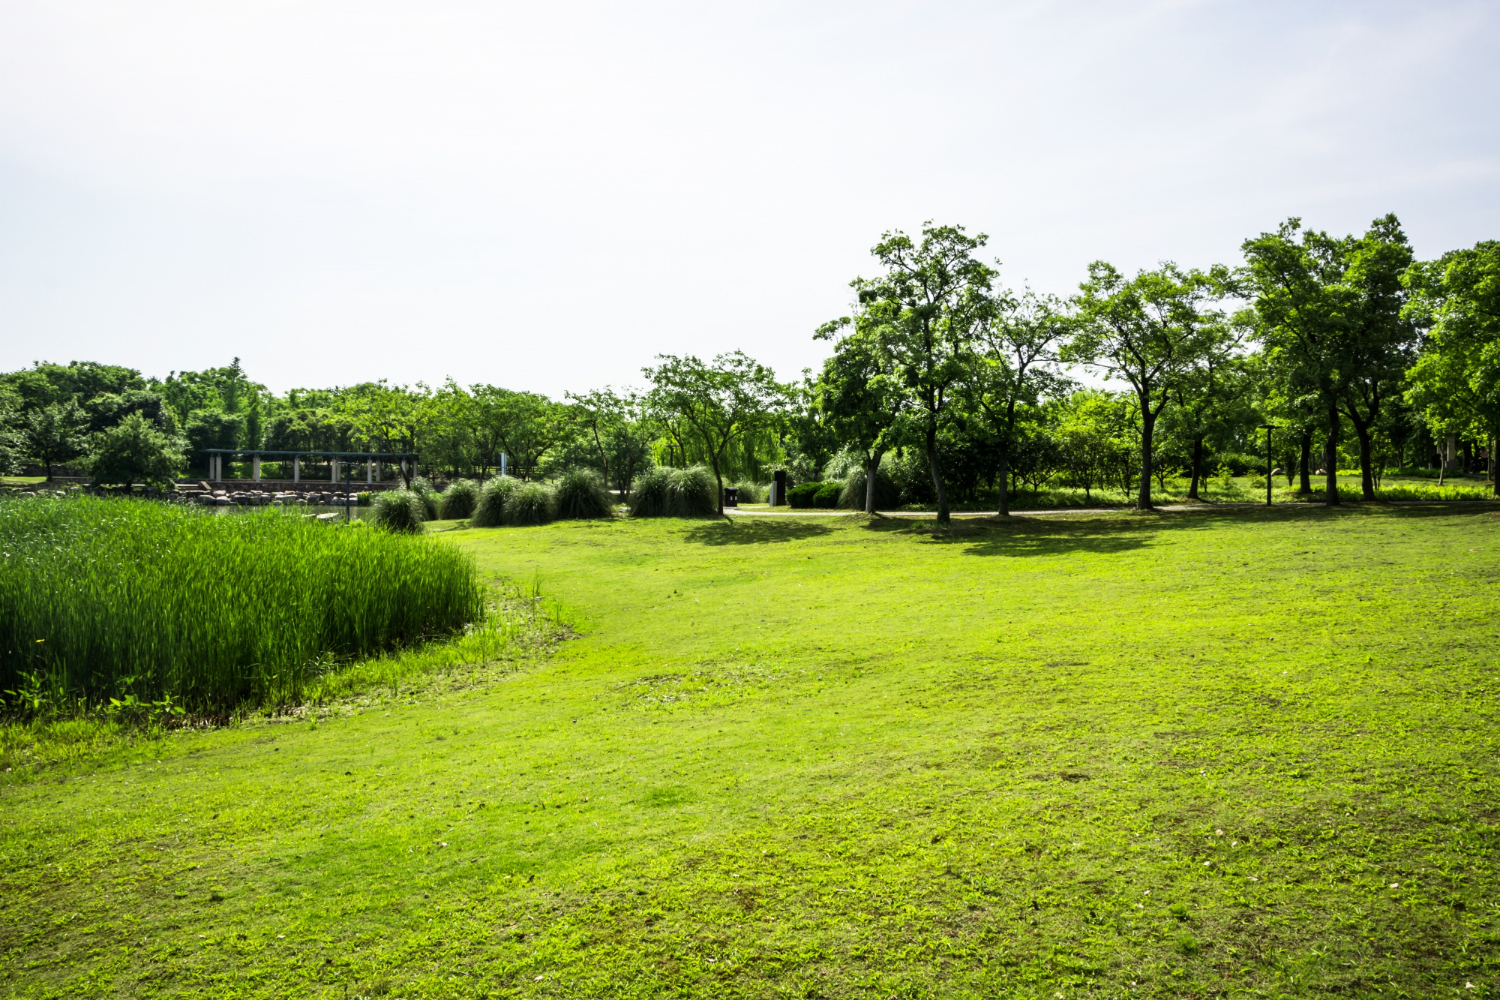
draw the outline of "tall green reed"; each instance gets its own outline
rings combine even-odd
[[[59,697],[96,702],[127,693],[148,701],[167,697],[196,711],[223,711],[246,704],[274,704],[298,699],[308,682],[342,659],[365,656],[460,629],[483,615],[483,591],[468,556],[436,540],[377,531],[358,524],[322,523],[270,509],[220,516],[194,508],[123,499],[37,498],[0,499],[0,689],[13,712],[23,693],[44,690]]]

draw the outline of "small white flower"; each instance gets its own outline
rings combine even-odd
[[[1399,888],[1399,883],[1391,883],[1389,886],[1390,889],[1395,889]]]

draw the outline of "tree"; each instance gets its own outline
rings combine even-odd
[[[540,394],[524,392],[507,392],[498,404],[499,435],[502,446],[513,462],[516,476],[528,480],[536,471],[544,455],[569,434],[571,419],[565,407]]]
[[[373,450],[395,453],[401,452],[418,453],[424,435],[434,415],[430,392],[424,384],[418,383],[415,389],[389,386],[383,379],[375,383],[366,383],[350,389],[340,401],[340,412]],[[408,467],[402,467],[403,484],[408,486],[416,472],[414,462]]]
[[[1340,282],[1343,353],[1348,372],[1341,406],[1354,428],[1359,446],[1363,500],[1375,500],[1372,464],[1372,437],[1386,401],[1403,393],[1405,374],[1415,360],[1417,341],[1415,326],[1405,309],[1406,293],[1401,280],[1414,260],[1412,252],[1395,214],[1375,220],[1365,236],[1347,241],[1346,266]]]
[[[983,416],[997,443],[999,496],[997,514],[1007,517],[1011,454],[1017,443],[1017,416],[1025,407],[1037,405],[1042,398],[1061,394],[1073,385],[1056,367],[1057,353],[1071,327],[1062,302],[1052,296],[1039,296],[1028,290],[1018,299],[1005,294],[996,300],[997,308],[979,328],[980,349],[972,359],[972,368],[964,386],[970,403]]]
[[[88,444],[87,433],[89,417],[73,398],[69,398],[30,411],[26,416],[20,430],[21,448],[29,459],[45,467],[47,479],[52,480],[54,476],[54,465],[66,462],[83,454]]]
[[[1243,246],[1268,356],[1289,399],[1314,397],[1327,422],[1324,449],[1326,503],[1338,504],[1337,462],[1343,415],[1350,418],[1360,442],[1363,496],[1374,499],[1370,460],[1370,435],[1384,401],[1399,390],[1401,374],[1409,363],[1415,332],[1405,316],[1401,276],[1410,265],[1411,253],[1394,215],[1375,220],[1364,237],[1334,238],[1323,232],[1301,230],[1301,219],[1291,218],[1276,231],[1245,241]]]
[[[572,401],[578,425],[592,445],[605,483],[610,483],[610,449],[607,445],[625,423],[628,406],[627,401],[621,397],[609,386],[583,394],[565,393],[565,398]]]
[[[900,231],[886,233],[872,251],[886,271],[880,278],[852,282],[862,307],[855,328],[873,338],[890,360],[919,424],[919,437],[933,483],[939,524],[950,524],[950,509],[938,434],[952,416],[952,408],[960,383],[968,375],[976,332],[994,310],[989,291],[996,273],[973,256],[987,241],[986,235],[968,236],[961,226],[924,226],[920,245]]]
[[[1199,485],[1204,476],[1205,441],[1217,432],[1223,431],[1241,409],[1253,383],[1243,357],[1236,353],[1248,330],[1249,317],[1238,321],[1205,327],[1205,337],[1201,352],[1177,383],[1174,401],[1175,429],[1189,447],[1190,484],[1188,498],[1199,499]]]
[[[1413,265],[1402,280],[1413,294],[1407,317],[1426,330],[1422,350],[1409,375],[1408,400],[1419,409],[1435,432],[1468,430],[1488,439],[1492,458],[1500,441],[1500,242],[1485,241],[1470,249],[1451,252],[1436,261]],[[1500,497],[1500,469],[1494,476],[1494,493]]]
[[[184,443],[163,431],[140,412],[132,412],[116,425],[94,435],[89,460],[93,481],[101,485],[122,485],[129,489],[137,484],[169,488],[185,466]]]
[[[1063,359],[1089,365],[1110,378],[1129,382],[1137,400],[1140,425],[1140,471],[1137,509],[1151,509],[1151,483],[1154,427],[1164,407],[1191,377],[1220,338],[1216,331],[1222,328],[1223,316],[1204,307],[1231,290],[1229,271],[1219,266],[1208,271],[1183,271],[1170,262],[1128,280],[1111,265],[1098,260],[1089,266],[1089,276],[1074,299],[1079,321],[1077,332],[1062,354]]]
[[[834,355],[826,360],[815,385],[815,405],[825,415],[825,427],[839,443],[858,452],[866,477],[865,514],[875,514],[877,478],[882,457],[896,443],[905,397],[889,357],[875,338],[857,333],[837,341]],[[835,338],[840,331],[853,325],[848,317],[822,325],[814,336],[824,339]]]
[[[718,487],[718,514],[723,515],[723,462],[729,443],[773,422],[784,405],[789,389],[776,381],[772,370],[738,351],[718,355],[708,364],[693,356],[658,355],[659,364],[642,370],[652,385],[649,396],[653,409],[680,417],[704,442]]]

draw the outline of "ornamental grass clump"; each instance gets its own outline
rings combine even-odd
[[[426,477],[417,477],[412,480],[409,488],[420,497],[425,509],[425,520],[434,520],[438,518],[440,505],[441,495]]]
[[[472,480],[461,479],[450,483],[441,495],[438,507],[438,517],[445,520],[469,518],[473,513],[479,494],[479,484]]]
[[[556,499],[552,488],[543,483],[529,482],[509,494],[504,503],[501,515],[502,523],[508,526],[530,526],[548,523],[556,519]]]
[[[222,713],[244,706],[296,702],[305,686],[338,663],[452,633],[482,618],[485,594],[468,555],[433,538],[372,529],[358,522],[324,523],[271,507],[223,516],[194,507],[128,499],[27,497],[0,500],[0,545],[8,571],[0,575],[0,685],[7,714],[27,710],[15,691],[59,692],[66,703],[99,704],[115,697],[151,702],[168,699],[193,711]]]
[[[556,504],[556,516],[561,519],[593,519],[610,517],[613,513],[613,503],[598,474],[590,470],[575,470],[564,475],[558,480],[554,488]]]
[[[415,491],[400,488],[379,492],[373,500],[373,524],[390,531],[412,533],[421,532],[423,522],[428,519],[428,506],[423,497]]]
[[[712,516],[718,513],[717,488],[715,477],[705,466],[696,466],[686,469],[653,468],[641,476],[632,489],[631,514],[637,517],[691,517]]]
[[[485,481],[480,488],[471,519],[471,525],[479,527],[496,527],[503,523],[503,512],[508,497],[521,487],[520,481],[510,476],[498,476]]]
[[[837,506],[844,509],[865,510],[867,495],[867,474],[864,469],[856,467],[850,471],[843,480],[837,502]],[[900,490],[882,468],[877,471],[875,482],[875,494],[874,498],[876,510],[890,510],[900,505]]]

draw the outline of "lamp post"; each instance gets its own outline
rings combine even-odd
[[[1273,466],[1272,435],[1272,430],[1280,426],[1269,423],[1257,425],[1258,429],[1265,429],[1267,433],[1266,502],[1267,506],[1272,506],[1272,470]]]

